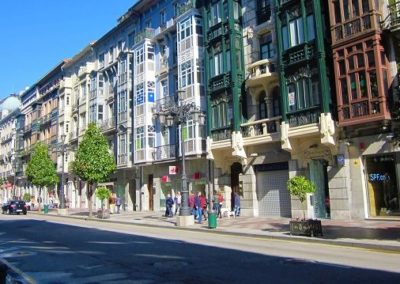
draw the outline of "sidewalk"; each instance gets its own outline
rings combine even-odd
[[[95,217],[95,213],[93,219],[108,222],[124,223],[147,226],[165,227],[188,230],[200,230],[212,233],[220,233],[233,235],[252,236],[274,239],[285,239],[304,242],[314,242],[345,246],[358,247],[400,253],[400,220],[362,220],[358,221],[326,220],[322,220],[323,232],[323,237],[291,236],[289,232],[289,218],[246,217],[230,218],[225,217],[221,219],[217,219],[217,229],[209,229],[207,221],[203,221],[203,224],[198,224],[188,227],[175,227],[175,218],[168,218],[163,216],[163,212],[126,212],[122,211],[121,214],[111,214],[111,218],[102,220]],[[89,213],[86,209],[69,209],[69,215],[61,217],[88,219]],[[58,216],[56,209],[51,209],[48,215],[54,216]]]

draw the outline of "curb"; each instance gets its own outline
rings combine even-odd
[[[400,254],[400,245],[398,246],[382,244],[365,243],[353,241],[341,240],[335,240],[316,238],[298,236],[284,235],[280,236],[259,234],[255,233],[235,232],[218,229],[195,228],[185,227],[169,226],[145,223],[135,223],[123,221],[106,219],[90,218],[83,216],[75,216],[51,214],[43,214],[36,212],[31,212],[37,215],[48,216],[71,219],[79,219],[91,222],[103,222],[112,224],[113,223],[117,224],[130,225],[144,227],[149,227],[180,230],[185,231],[198,232],[200,231],[205,233],[225,235],[247,237],[255,237],[263,239],[293,241],[305,243],[314,243],[330,245],[365,249],[372,250],[378,250],[382,252]]]

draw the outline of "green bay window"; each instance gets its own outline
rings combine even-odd
[[[309,75],[300,77],[294,76],[289,82],[287,86],[288,92],[288,108],[290,112],[298,111],[308,109],[320,105],[320,86],[318,76],[316,69],[312,71],[312,76]]]

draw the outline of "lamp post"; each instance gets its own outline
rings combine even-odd
[[[65,209],[64,189],[64,164],[65,146],[65,142],[66,136],[67,135],[63,134],[61,136],[61,143],[62,141],[61,149],[61,153],[62,159],[61,168],[62,166],[61,172],[60,191],[60,207],[61,209]]]
[[[178,102],[170,101],[170,103],[166,103],[160,107],[156,116],[158,117],[161,124],[166,124],[167,126],[171,126],[175,124],[177,127],[181,126],[180,132],[181,140],[182,168],[181,180],[182,182],[181,187],[182,201],[182,205],[180,209],[179,216],[191,216],[191,210],[188,203],[189,192],[188,188],[185,162],[186,158],[185,154],[184,135],[183,127],[188,121],[192,119],[196,125],[197,121],[201,124],[203,124],[204,115],[199,108],[194,102],[186,103],[182,100]],[[179,94],[184,91],[178,91]]]

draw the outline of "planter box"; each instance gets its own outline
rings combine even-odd
[[[304,235],[313,237],[316,236],[321,236],[323,235],[322,230],[322,225],[320,220],[314,220],[311,219],[307,220],[294,220],[290,221],[290,234],[293,235]]]
[[[110,211],[106,209],[102,210],[101,209],[97,211],[97,217],[101,219],[106,219],[110,218]]]

